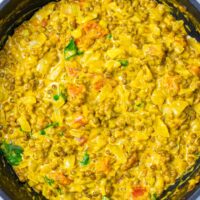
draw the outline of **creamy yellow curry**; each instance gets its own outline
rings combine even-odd
[[[194,164],[200,152],[200,44],[194,39],[187,35],[182,21],[175,20],[167,6],[157,3],[153,0],[62,0],[47,5],[41,9],[28,21],[23,23],[8,40],[5,46],[0,52],[0,130],[1,152],[12,166],[22,182],[27,182],[35,190],[42,193],[47,199],[74,200],[145,200],[149,199],[156,200],[160,194],[189,168]]]

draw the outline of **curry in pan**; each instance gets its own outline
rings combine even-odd
[[[188,36],[182,21],[175,20],[168,7],[153,0],[82,0],[76,1],[62,0],[58,2],[50,3],[38,11],[30,20],[23,23],[8,40],[0,53],[0,139],[1,151],[22,182],[27,182],[35,191],[40,192],[48,199],[79,200],[145,200],[149,199],[156,200],[158,196],[190,167],[194,164],[200,152],[200,43]]]

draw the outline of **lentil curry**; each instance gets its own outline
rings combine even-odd
[[[200,152],[200,95],[199,91],[200,63],[200,44],[194,39],[188,36],[184,28],[183,21],[178,21],[173,18],[167,6],[157,3],[153,0],[62,0],[46,5],[41,9],[28,21],[17,28],[13,36],[9,38],[5,46],[0,52],[0,129],[1,151],[12,166],[21,181],[26,182],[35,190],[42,193],[47,199],[80,200],[115,200],[146,199],[156,200],[160,194],[190,167],[194,164]]]

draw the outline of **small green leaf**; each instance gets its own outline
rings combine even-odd
[[[54,122],[49,124],[44,128],[45,129],[40,130],[40,134],[42,135],[46,135],[46,131],[45,130],[52,127],[53,128],[60,126],[59,125],[59,123],[58,122]]]
[[[109,200],[111,199],[105,196],[104,197],[103,195],[102,200]]]
[[[45,130],[40,130],[40,135],[45,135],[46,134]]]
[[[121,65],[121,66],[126,67],[127,67],[129,63],[128,60],[121,60],[119,61]]]
[[[84,53],[80,51],[79,51],[78,47],[77,47],[73,38],[71,38],[69,44],[65,47],[64,51],[64,55],[66,60],[69,60],[77,55],[81,55]]]
[[[157,195],[155,193],[151,195],[151,200],[157,200]]]
[[[59,97],[62,97],[66,103],[67,99],[67,96],[63,93],[62,92],[59,94],[54,95],[53,99],[56,101],[57,101],[61,98]]]
[[[60,97],[60,95],[56,95],[58,94],[54,95],[53,99],[56,101],[58,101]]]
[[[84,51],[82,51],[78,50],[77,55],[83,55],[84,53]]]
[[[69,44],[65,47],[64,51],[65,59],[68,60],[73,57],[76,56],[78,49],[73,38],[71,38]]]
[[[106,36],[107,39],[112,39],[112,34],[111,33],[107,35]]]
[[[1,151],[10,165],[15,166],[19,165],[22,160],[23,149],[19,146],[13,144],[9,144],[5,142],[4,141],[0,148],[1,150]]]
[[[64,99],[65,103],[67,100],[67,95],[66,94],[61,92],[60,96]]]
[[[90,158],[89,155],[86,151],[85,153],[81,162],[80,161],[81,166],[85,166],[89,164],[89,162]]]
[[[54,122],[49,124],[44,128],[46,129],[51,127],[55,128],[53,127],[58,127],[59,125],[59,123],[58,122]]]
[[[45,175],[44,180],[47,184],[51,186],[52,185],[54,184],[54,180],[49,178],[46,176]]]

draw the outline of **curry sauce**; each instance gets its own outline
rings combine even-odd
[[[37,12],[30,20],[25,22],[16,29],[14,35],[10,36],[4,47],[0,52],[0,137],[1,151],[7,160],[13,167],[20,180],[29,184],[35,191],[40,192],[48,199],[79,200],[149,200],[156,200],[163,191],[194,164],[200,152],[200,44],[188,35],[184,27],[183,21],[178,21],[171,15],[168,7],[153,0],[62,0],[57,2],[49,3]]]

